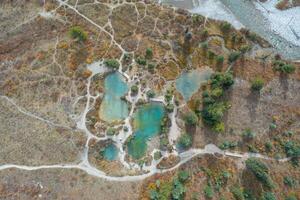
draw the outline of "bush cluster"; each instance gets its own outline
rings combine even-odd
[[[188,180],[190,176],[188,172],[186,171],[180,171],[176,177],[171,181],[163,181],[157,180],[155,185],[157,186],[149,191],[149,195],[151,200],[166,200],[170,199],[175,200],[183,200],[186,191],[185,184]]]
[[[262,79],[258,77],[256,77],[256,78],[252,80],[251,85],[251,89],[255,91],[259,91],[263,88],[264,84],[264,83],[263,79]]]
[[[118,61],[115,59],[108,59],[104,61],[105,66],[114,70],[117,70],[118,69],[120,65]]]
[[[264,200],[276,200],[276,195],[275,197],[274,193],[270,192],[264,192],[261,199]]]
[[[271,189],[275,186],[274,185],[268,173],[269,173],[268,167],[262,162],[255,158],[250,158],[246,160],[246,166],[248,170],[250,170],[261,183],[268,188]]]
[[[75,26],[71,28],[70,27],[69,34],[72,38],[77,40],[80,41],[85,41],[87,38],[87,33],[85,31],[84,32],[82,28],[78,26]]]
[[[284,74],[290,74],[295,72],[295,66],[291,64],[287,64],[286,62],[279,60],[275,60],[277,61],[273,62],[273,69],[276,71],[278,71]]]
[[[220,26],[221,31],[224,33],[228,33],[231,29],[231,27],[232,27],[230,23],[226,22],[222,22]]]
[[[228,59],[229,63],[233,63],[234,62],[239,58],[240,58],[241,54],[241,52],[237,51],[230,53]]]
[[[188,134],[184,133],[186,134],[182,134],[179,139],[178,142],[178,143],[181,147],[185,148],[185,149],[190,147],[192,144],[192,137]]]
[[[204,194],[206,198],[211,199],[213,198],[214,193],[213,189],[210,185],[206,185],[204,188]]]
[[[209,92],[208,90],[204,91],[202,95],[203,97],[203,108],[201,112],[202,120],[203,118],[204,123],[212,127],[213,130],[217,132],[224,132],[225,130],[225,126],[222,120],[223,117],[225,112],[229,107],[227,103],[221,100],[221,98],[224,94],[224,90],[226,90],[234,83],[233,76],[231,73],[227,72],[228,73],[216,73],[211,76],[210,81],[211,89]]]
[[[153,50],[151,48],[147,48],[145,54],[146,54],[145,57],[147,59],[152,59],[153,55]]]
[[[189,126],[193,126],[197,124],[198,120],[198,119],[197,115],[193,112],[188,112],[184,117],[185,124]]]
[[[230,149],[236,148],[235,147],[239,144],[237,142],[233,141],[224,141],[220,146],[219,144],[219,148],[223,150]]]
[[[291,157],[292,164],[297,166],[298,164],[299,166],[300,150],[300,145],[295,143],[296,142],[290,141],[289,141],[284,144],[284,146],[285,152],[288,157]]]
[[[285,179],[283,181],[285,185],[291,188],[295,187],[297,184],[297,180],[296,180],[291,177],[287,176],[283,178]]]

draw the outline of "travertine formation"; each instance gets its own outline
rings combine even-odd
[[[291,75],[279,74],[274,68],[274,60],[280,60],[266,41],[245,29],[235,30],[227,23],[208,19],[198,15],[192,15],[184,10],[163,6],[150,1],[63,0],[35,1],[4,0],[0,5],[0,138],[0,199],[31,199],[35,198],[56,199],[149,199],[148,189],[153,187],[153,179],[169,179],[176,174],[178,169],[191,171],[191,176],[198,178],[205,175],[195,169],[204,166],[216,172],[231,168],[232,179],[228,187],[238,183],[241,179],[250,180],[248,173],[244,176],[238,174],[247,173],[244,161],[251,157],[263,160],[279,172],[278,179],[282,180],[282,167],[292,168],[289,162],[294,157],[286,153],[285,143],[291,141],[299,143],[300,109],[300,75],[299,64],[288,61],[281,61],[294,65],[296,69]],[[183,98],[181,93],[176,90],[176,80],[182,73],[196,69],[209,69],[219,73],[231,73],[234,77],[234,85],[219,98],[228,103],[228,110],[222,114],[224,130],[219,133],[201,121],[201,111],[204,105],[203,92],[212,89],[210,79],[198,89],[189,100]],[[127,143],[135,137],[135,114],[137,109],[150,103],[159,103],[165,110],[160,132],[147,141],[147,151],[142,158],[136,159],[128,154]],[[131,90],[120,99],[128,104],[128,116],[122,120],[106,122],[99,111],[105,93],[104,80],[109,73],[119,73]],[[110,144],[114,144],[119,150],[116,160],[106,160],[102,152]],[[87,37],[83,42],[71,37],[69,33],[74,26],[80,27]],[[265,85],[259,93],[251,91],[251,83],[255,77],[263,78]],[[178,148],[179,138],[187,132],[193,141],[189,148]],[[196,124],[190,127],[186,121],[186,113],[195,112],[198,116]],[[202,182],[193,180],[187,190],[201,193],[196,188],[204,187]],[[249,129],[256,134],[255,138],[245,138],[244,132]],[[118,69],[111,70],[106,61],[118,62]],[[292,175],[299,178],[300,174],[298,167]],[[275,191],[278,196],[284,186],[280,185]],[[265,148],[266,143],[272,143],[272,151]],[[289,192],[300,192],[299,187]],[[185,198],[192,198],[191,193]],[[154,92],[152,97],[148,91]],[[263,189],[256,194],[261,195]]]

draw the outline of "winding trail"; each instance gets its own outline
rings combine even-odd
[[[33,114],[32,113],[27,111],[23,108],[22,108],[15,103],[12,99],[6,96],[0,95],[0,98],[4,99],[10,103],[12,105],[20,112],[23,114],[32,118],[34,118],[41,121],[46,123],[47,124],[51,126],[60,127],[68,129],[72,129],[69,127],[64,125],[58,124],[55,123],[51,121],[38,116]]]
[[[241,154],[239,153],[225,152],[221,150],[213,144],[207,144],[204,149],[191,149],[180,154],[179,155],[180,159],[181,159],[179,163],[174,166],[170,168],[161,170],[154,168],[147,173],[141,175],[131,176],[119,176],[121,177],[107,175],[103,172],[93,167],[85,165],[84,163],[76,164],[63,164],[49,165],[31,166],[21,165],[7,164],[0,166],[0,170],[10,169],[14,168],[17,169],[30,171],[46,169],[78,169],[82,170],[91,175],[111,181],[137,181],[142,180],[151,176],[158,173],[165,173],[174,170],[178,168],[183,164],[189,161],[193,158],[200,155],[209,154],[213,155],[216,153],[245,160],[251,157],[269,160],[277,160],[272,158],[267,157],[260,154],[253,154],[249,153]],[[290,160],[290,158],[284,158],[276,161],[282,162],[286,162]]]

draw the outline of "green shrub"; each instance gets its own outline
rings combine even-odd
[[[246,160],[246,165],[247,169],[251,171],[260,182],[265,186],[269,188],[273,188],[274,186],[274,185],[271,179],[268,174],[269,171],[266,165],[262,162],[255,158],[250,158]]]
[[[186,148],[187,148],[191,147],[192,143],[192,137],[188,134],[184,133],[186,134],[182,134],[179,138],[178,143],[181,147]]]
[[[220,26],[221,31],[225,33],[227,33],[231,30],[231,26],[232,27],[230,23],[226,22],[222,22]]]
[[[136,59],[136,62],[140,65],[146,66],[147,62],[144,58],[140,58],[140,57]]]
[[[72,38],[77,40],[80,41],[85,41],[87,38],[87,34],[86,32],[82,30],[82,28],[78,26],[76,26],[72,27],[69,31],[69,34]]]
[[[148,90],[146,94],[148,98],[154,98],[155,96],[155,92],[153,90],[149,90],[149,92]]]
[[[251,144],[247,144],[248,150],[249,152],[254,153],[258,153],[259,152],[255,146]]]
[[[246,139],[250,139],[250,140],[255,138],[256,134],[255,133],[250,130],[252,129],[247,128],[249,129],[246,129],[243,133],[243,137]]]
[[[184,195],[186,191],[186,190],[183,184],[177,179],[176,178],[173,182],[172,198],[172,199],[177,200],[182,200]]]
[[[204,109],[202,111],[202,117],[205,123],[209,125],[213,126],[219,123],[221,120],[223,116],[225,111],[227,110],[227,106],[223,103],[215,103],[204,107]]]
[[[282,134],[284,134],[284,136],[290,137],[294,135],[294,132],[292,131],[286,131]]]
[[[298,166],[299,162],[300,154],[300,145],[295,143],[296,142],[290,141],[289,141],[284,144],[284,146],[285,152],[288,157],[291,157],[291,161],[293,165]]]
[[[287,186],[292,188],[295,187],[296,187],[297,183],[297,181],[291,177],[287,176],[285,176],[283,181],[286,186],[287,184]]]
[[[168,92],[169,93],[165,94],[165,98],[166,102],[170,102],[172,98],[172,93]]]
[[[299,157],[300,155],[300,145],[298,145],[294,142],[293,141],[289,141],[284,144],[285,151],[288,157]]]
[[[151,72],[153,72],[155,68],[155,64],[153,63],[148,63],[148,70]]]
[[[224,61],[224,56],[220,55],[216,57],[216,62],[218,66],[219,66],[223,65]]]
[[[286,200],[297,200],[297,197],[293,195],[289,195],[289,196],[284,199]]]
[[[150,190],[150,199],[153,200],[159,200],[159,193],[155,190]]]
[[[154,154],[154,159],[157,160],[161,158],[162,156],[162,155],[160,151],[156,151]]]
[[[251,41],[256,42],[258,41],[258,35],[255,33],[251,32],[247,35],[248,37]]]
[[[138,86],[137,85],[133,85],[132,87],[131,85],[131,93],[132,95],[136,95],[138,92]]]
[[[271,192],[264,192],[262,196],[262,200],[276,200],[276,196]]]
[[[156,181],[156,185],[157,189],[154,189],[150,190],[149,195],[150,199],[153,200],[168,200],[170,199],[173,187],[173,185],[172,181],[165,181],[159,182],[161,181]]]
[[[264,84],[264,80],[258,77],[256,78],[253,80],[252,79],[251,85],[251,89],[255,91],[259,91],[263,88]]]
[[[131,55],[127,53],[125,53],[123,59],[124,61],[129,62],[131,58]]]
[[[211,97],[215,99],[215,98],[219,98],[219,97],[223,96],[224,93],[222,88],[218,87],[217,87],[211,90]]]
[[[188,171],[180,171],[178,174],[178,178],[180,182],[184,183],[185,182],[189,179],[189,175]]]
[[[223,122],[219,122],[212,127],[212,128],[215,132],[220,133],[224,133],[225,131],[225,126]]]
[[[148,59],[152,59],[153,55],[153,50],[151,48],[147,48],[146,51],[146,53],[145,58]]]
[[[215,57],[215,53],[211,51],[208,51],[208,57],[209,59],[213,59]]]
[[[214,104],[216,102],[215,99],[214,99],[211,97],[205,97],[204,99],[203,97],[203,102],[204,106],[211,105],[209,104]]]
[[[109,127],[107,130],[107,134],[108,136],[112,136],[116,134],[116,132],[115,128]]]
[[[295,72],[295,68],[296,69],[294,65],[290,64],[288,64],[280,60],[275,61],[273,64],[275,72],[276,71],[278,71],[285,74],[289,74]]]
[[[229,63],[233,63],[234,62],[238,59],[239,59],[240,55],[241,57],[241,52],[237,51],[230,53],[228,59]]]
[[[192,126],[197,124],[198,120],[198,118],[194,112],[188,112],[184,117],[185,124],[189,126]]]
[[[168,104],[165,108],[167,109],[165,110],[169,113],[172,113],[174,109],[174,105],[173,104]]]
[[[203,16],[197,14],[193,14],[192,17],[192,22],[195,24],[201,23],[201,25],[204,21],[204,20]]]
[[[230,86],[234,84],[234,81],[232,73],[228,72],[224,73],[216,72],[218,73],[215,73],[211,76],[210,81],[211,79],[211,84],[212,88],[223,87],[221,88],[226,89],[230,87]]]
[[[230,190],[236,200],[244,200],[245,198],[244,199],[244,194],[242,189],[238,187],[232,187],[231,190]]]
[[[209,35],[209,33],[207,29],[205,27],[200,33],[200,35],[202,39],[206,39]]]
[[[212,187],[210,185],[206,185],[204,189],[204,194],[206,198],[211,199],[213,198],[214,193]]]
[[[117,70],[118,69],[120,65],[118,61],[115,59],[108,59],[104,61],[105,66],[114,70]]]
[[[167,137],[164,137],[160,138],[160,147],[163,149],[167,147],[169,143],[169,142]]]
[[[251,49],[251,47],[247,45],[242,45],[244,46],[241,46],[240,50],[242,54],[244,54]]]
[[[201,45],[201,46],[203,50],[207,50],[208,48],[208,43],[206,42],[202,44]]]
[[[218,147],[223,150],[230,149],[232,149],[236,147],[238,145],[237,142],[233,141],[225,141]]]
[[[275,130],[277,127],[278,126],[274,123],[271,123],[269,126],[269,127],[271,130]]]
[[[273,144],[269,141],[265,143],[265,148],[267,152],[270,152],[272,150],[273,146]]]

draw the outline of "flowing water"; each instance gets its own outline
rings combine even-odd
[[[259,10],[251,0],[161,0],[160,2],[164,4],[174,5],[173,6],[190,10],[190,12],[200,14],[210,18],[227,21],[237,28],[245,27],[256,33],[268,41],[274,48],[274,50],[282,55],[287,59],[298,60],[300,59],[300,46],[297,46],[291,42],[279,35],[271,26],[269,21],[264,15],[261,10]]]
[[[121,100],[121,97],[125,95],[128,91],[128,87],[121,74],[117,72],[115,72],[110,74],[106,77],[104,82],[105,92],[104,98],[101,104],[100,109],[100,118],[107,122],[112,122],[121,120],[125,119],[128,115],[129,111],[128,110],[128,105],[125,101]]]
[[[129,155],[136,159],[142,158],[145,154],[147,149],[147,141],[154,136],[155,136],[160,132],[161,126],[161,121],[164,115],[164,109],[162,105],[158,103],[150,103],[145,105],[144,105],[138,109],[134,117],[134,132],[132,137],[129,141],[127,145]]]

